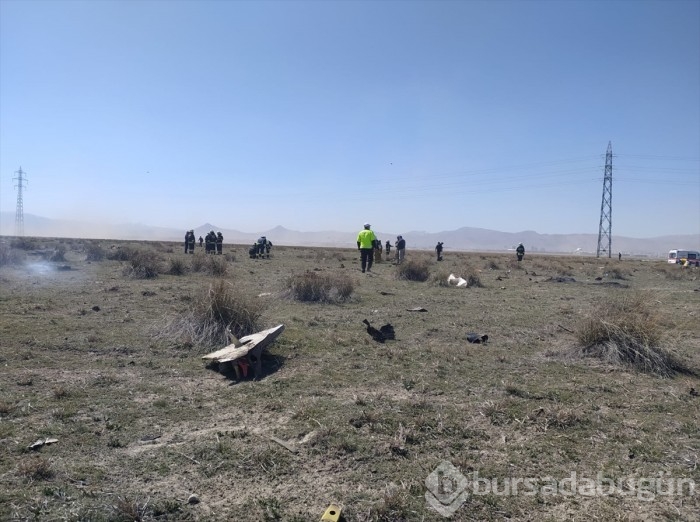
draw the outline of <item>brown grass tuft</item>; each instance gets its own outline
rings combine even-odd
[[[428,280],[430,274],[428,261],[424,259],[411,259],[397,266],[397,278],[403,280],[416,281],[423,282]]]
[[[239,338],[258,331],[258,321],[264,309],[262,301],[253,299],[237,293],[232,285],[223,280],[217,280],[204,292],[192,302],[190,310],[173,320],[163,328],[159,328],[155,338],[176,338],[188,345],[209,346],[228,344],[227,329]]]
[[[665,377],[670,377],[679,372],[688,374],[689,370],[666,349],[662,345],[662,330],[659,316],[649,304],[649,296],[640,293],[621,297],[600,304],[594,314],[582,321],[576,330],[576,336],[580,344],[574,352],[581,356],[596,357],[611,363],[630,366],[640,371]]]
[[[54,476],[54,472],[51,468],[50,462],[46,459],[42,457],[32,457],[21,461],[18,465],[18,473],[29,480],[46,480],[51,478]]]
[[[305,302],[340,302],[348,299],[354,290],[354,285],[352,280],[349,276],[342,274],[318,274],[314,272],[307,272],[291,276],[287,281],[287,287],[290,294],[295,300]]]

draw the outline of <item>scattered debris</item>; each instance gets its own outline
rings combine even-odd
[[[690,389],[690,395],[695,397],[700,396],[700,393],[692,387]]]
[[[47,438],[43,439],[39,439],[29,446],[28,445],[28,449],[35,450],[39,449],[45,445],[49,445],[58,442],[58,439],[52,438]]]
[[[480,334],[471,332],[472,333],[467,333],[467,338],[468,342],[476,344],[486,343],[488,340],[488,335],[484,334]]]
[[[71,266],[69,265],[59,265],[57,268],[57,270],[64,271],[68,271],[72,270]]]
[[[272,293],[270,292],[264,292],[259,294],[258,293],[258,297],[264,297],[272,295]]]
[[[461,277],[457,277],[453,275],[455,274],[450,274],[448,278],[448,284],[453,284],[457,286],[458,287],[466,287],[468,283],[469,282]]]
[[[413,308],[407,309],[407,311],[412,312],[427,312],[427,309],[420,307],[417,307]]]
[[[372,326],[367,319],[362,320],[367,326],[367,332],[374,340],[378,342],[383,343],[387,340],[394,340],[395,336],[394,327],[390,324],[386,324],[380,327],[380,329],[378,330]]]
[[[341,507],[335,504],[331,504],[324,513],[321,518],[321,522],[339,522],[341,514]]]
[[[156,440],[160,438],[161,436],[160,434],[156,435],[152,434],[148,434],[143,436],[139,439],[141,443],[142,442],[148,442]]]
[[[274,436],[268,435],[266,435],[267,438],[272,441],[280,445],[292,453],[297,453],[298,451],[299,450],[287,442]]]
[[[156,294],[155,292],[146,290],[147,291],[143,291],[142,294],[144,296],[155,296]]]
[[[92,307],[92,310],[96,312],[97,312],[101,310],[99,306],[96,305]]]
[[[262,351],[270,345],[284,330],[285,326],[281,324],[272,328],[237,339],[231,334],[228,339],[233,342],[227,346],[221,349],[201,357],[205,360],[218,363],[220,371],[228,367],[228,363],[237,362],[232,366],[236,373],[237,377],[240,377],[240,371],[244,365],[243,373],[246,377],[248,365],[255,365],[255,377],[258,378],[261,374],[261,359]]]
[[[393,293],[384,291],[380,291],[378,292],[382,295],[396,295]]]

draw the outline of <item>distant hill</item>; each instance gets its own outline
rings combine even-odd
[[[514,249],[521,241],[529,252],[596,254],[598,234],[541,234],[534,231],[511,233],[478,228],[464,227],[459,229],[434,233],[419,231],[374,231],[384,244],[388,239],[393,244],[398,233],[403,235],[407,242],[407,249],[433,249],[437,241],[442,241],[446,251],[506,251]],[[25,213],[24,220],[25,236],[166,241],[183,241],[185,230],[149,226],[144,224],[97,225],[88,222],[52,219]],[[211,230],[223,233],[225,244],[252,244],[260,235],[265,235],[273,244],[295,246],[343,247],[355,248],[357,232],[326,231],[308,232],[290,230],[280,226],[264,231],[246,232],[218,227],[208,222],[194,229],[197,239]],[[648,238],[631,238],[613,235],[612,242],[613,255],[617,254],[656,257],[665,257],[669,249],[676,248],[700,249],[700,235],[677,235]],[[0,212],[0,235],[14,236],[14,213]]]

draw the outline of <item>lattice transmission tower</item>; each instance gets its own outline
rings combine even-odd
[[[15,172],[18,176],[12,179],[16,181],[15,187],[18,189],[15,223],[15,234],[18,236],[24,236],[24,224],[23,201],[23,190],[27,181],[24,175],[26,174],[20,166],[19,170]]]
[[[612,219],[612,147],[610,141],[607,148],[604,176],[598,239],[597,253],[597,257],[601,257],[601,253],[607,253],[607,257],[611,257]]]

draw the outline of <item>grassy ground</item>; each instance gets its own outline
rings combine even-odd
[[[276,247],[271,260],[249,260],[246,246],[226,246],[216,265],[182,253],[179,244],[29,238],[2,245],[0,278],[0,520],[80,521],[184,520],[203,521],[319,520],[329,503],[341,504],[345,521],[443,520],[443,516],[427,505],[426,492],[453,509],[452,520],[697,520],[700,512],[699,469],[700,380],[690,372],[664,379],[611,361],[576,356],[577,333],[588,318],[613,301],[642,298],[653,312],[660,343],[688,368],[700,371],[700,272],[653,261],[527,255],[519,267],[510,254],[447,253],[439,264],[428,253],[408,252],[407,259],[427,268],[429,277],[423,282],[399,279],[397,267],[385,262],[362,275],[356,250]],[[205,366],[199,357],[224,345],[204,346],[174,333],[173,324],[188,313],[207,290],[222,279],[238,294],[260,305],[259,329],[285,324],[285,330],[264,358],[265,375],[259,380],[241,380]],[[300,302],[289,297],[289,277],[307,272],[350,279],[354,289],[348,300],[337,302]],[[467,494],[451,505],[450,482],[443,474],[439,491],[425,479],[444,461],[464,475]],[[120,248],[141,248],[158,268],[156,277],[114,254]],[[378,344],[366,333],[363,318],[377,326],[393,323],[397,339]],[[445,285],[449,273],[471,280],[468,289]],[[490,336],[486,345],[466,342],[470,331]],[[616,492],[591,486],[588,480],[621,486]],[[34,441],[48,437],[58,441],[29,450]]]

